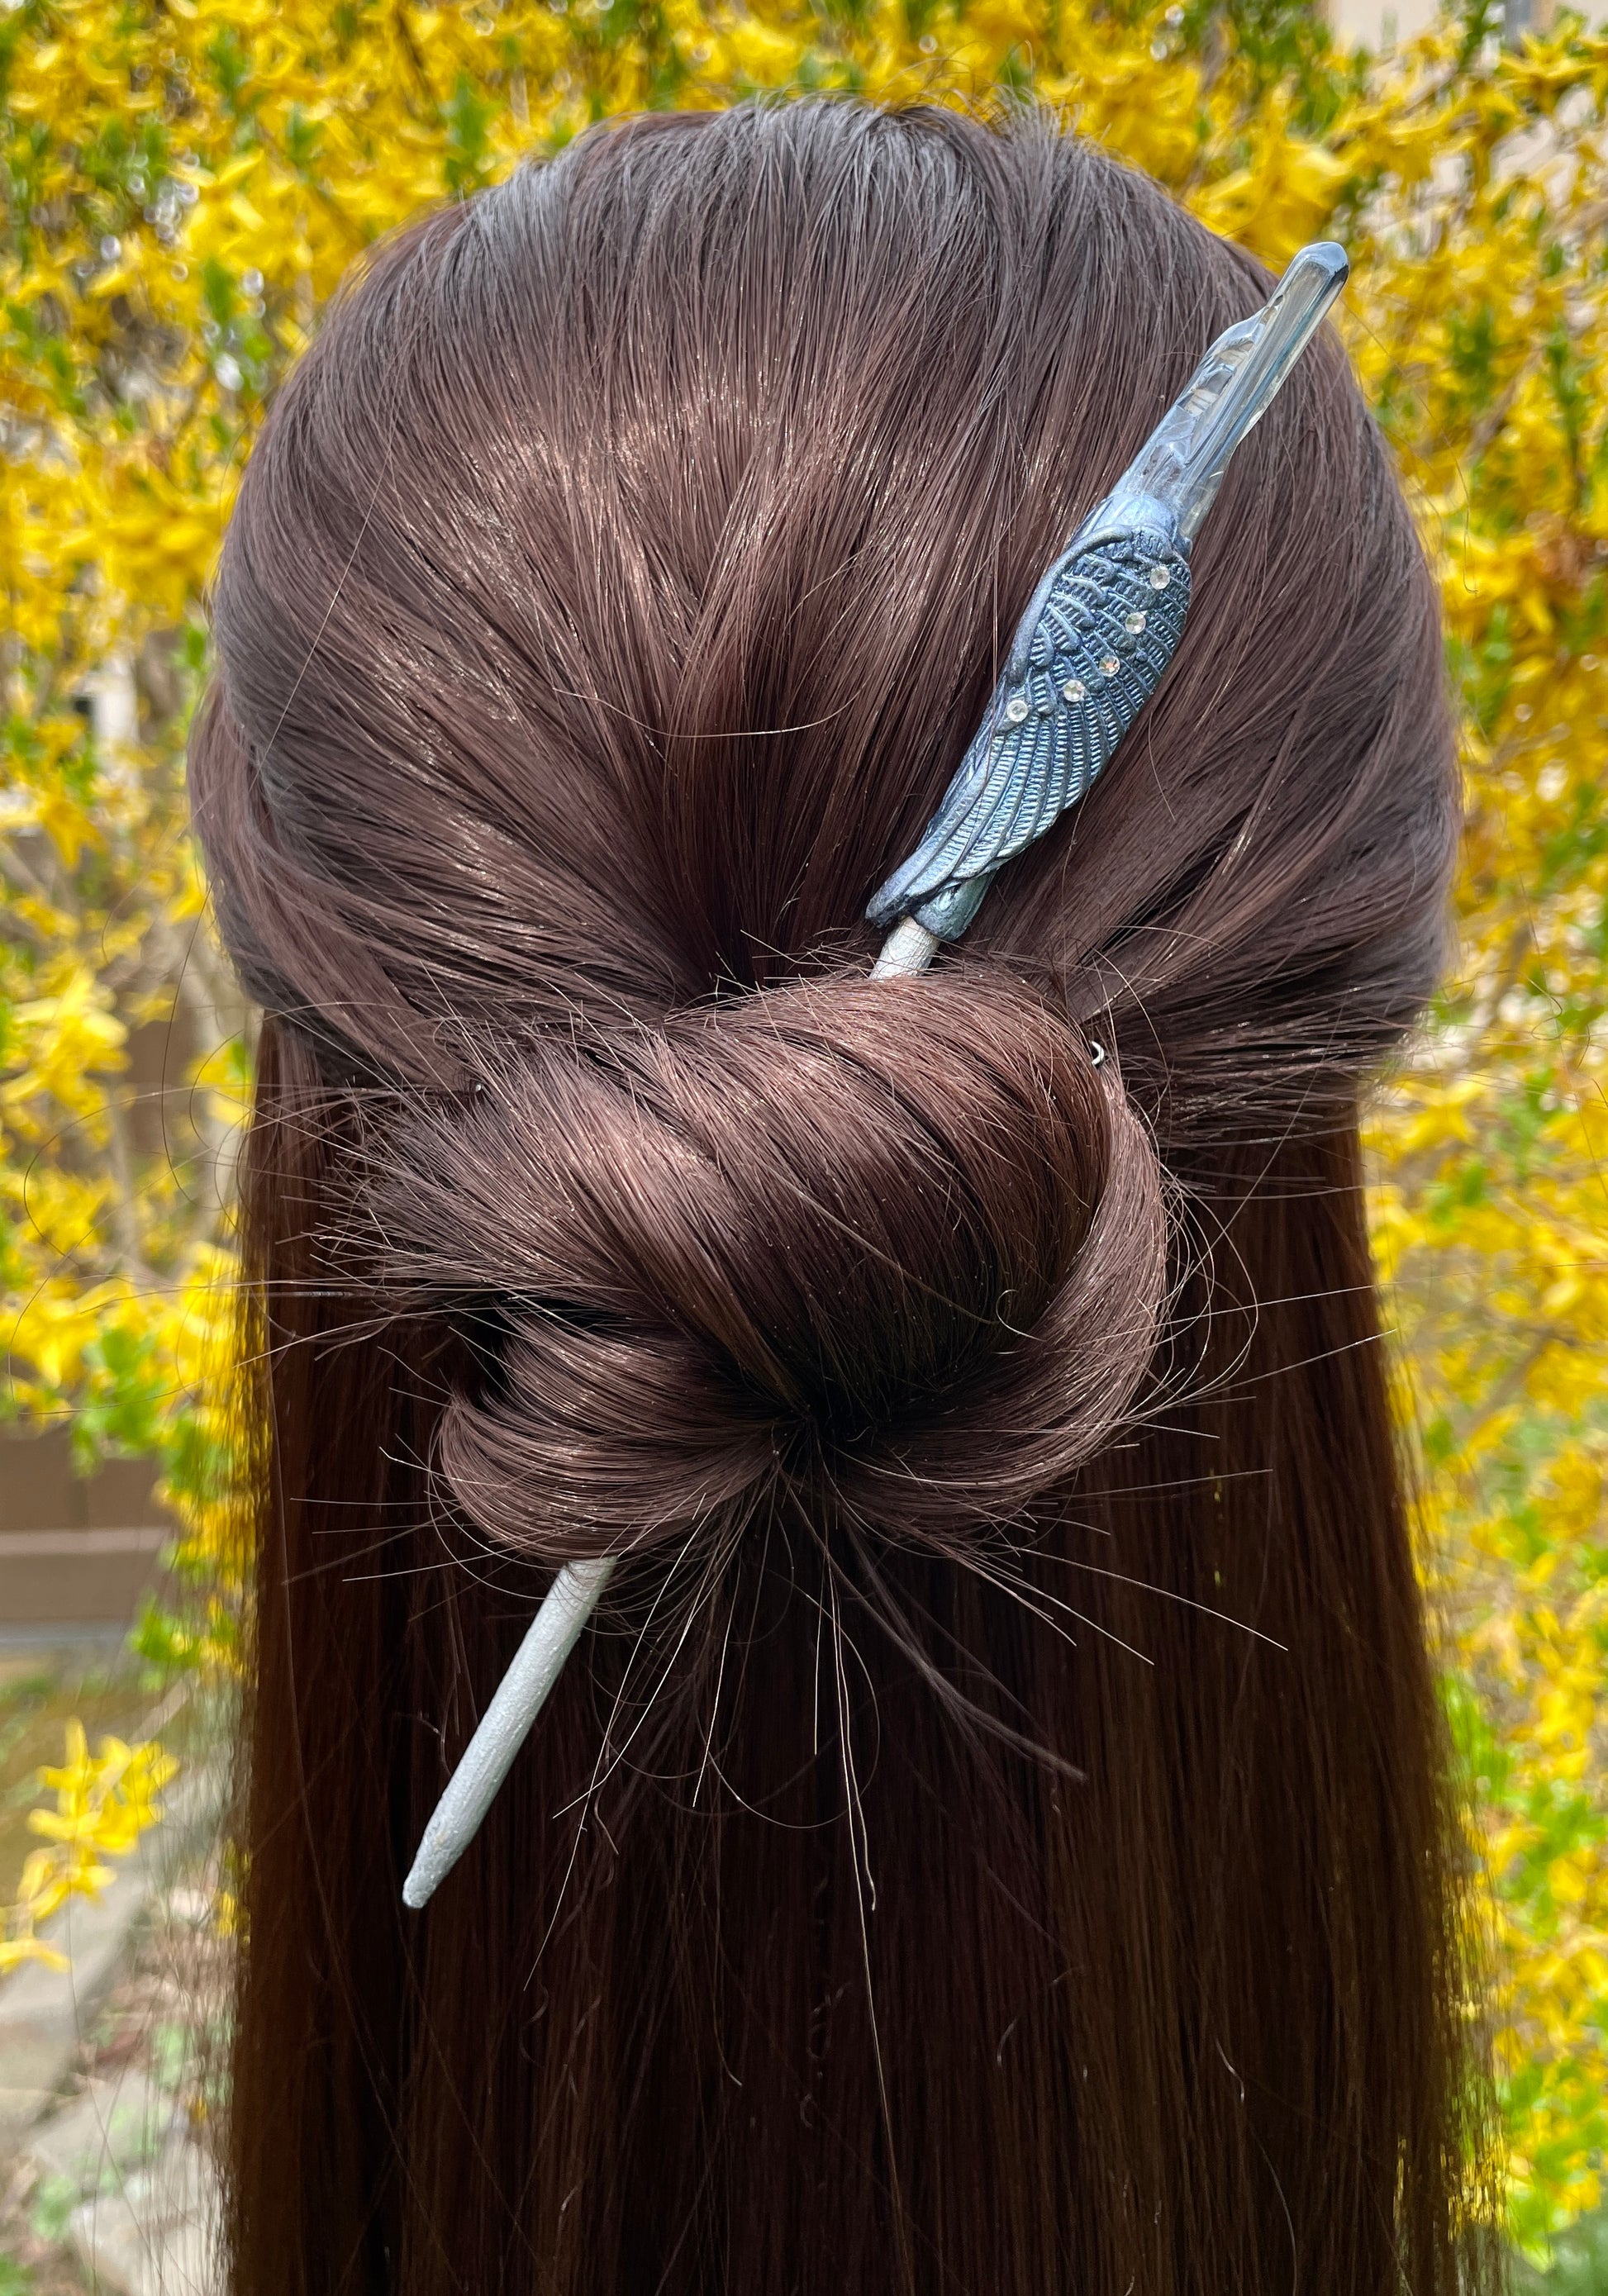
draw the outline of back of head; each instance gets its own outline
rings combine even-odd
[[[926,822],[984,708],[1003,646],[1039,575],[1263,276],[1136,177],[1048,127],[821,102],[609,127],[380,249],[282,395],[247,473],[216,593],[221,673],[193,741],[193,792],[226,937],[267,1014],[245,1190],[264,1434],[230,2220],[240,2291],[1106,2291],[1451,2290],[1469,2131],[1433,1706],[1388,1422],[1360,1200],[1356,1100],[1433,982],[1456,811],[1432,591],[1380,445],[1333,341],[1317,342],[1235,465],[1194,551],[1192,617],[1163,686],[1088,798],[1001,877],[964,941],[922,980],[870,981],[866,901]],[[624,1556],[604,1608],[465,1858],[421,1916],[398,1893],[424,1818],[558,1561]]]

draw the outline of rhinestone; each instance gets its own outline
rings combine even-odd
[[[1146,627],[1147,616],[1144,611],[1135,611],[1126,615],[1124,627],[1129,634],[1136,635],[1143,633]]]
[[[1170,580],[1170,570],[1165,563],[1156,562],[1150,569],[1149,578],[1152,587],[1159,592],[1168,587]]]
[[[1118,658],[1112,654],[1108,654],[1102,659],[1100,666],[1103,675],[1108,678],[1114,677],[1119,673],[1120,664]]]
[[[1063,698],[1070,703],[1080,702],[1086,699],[1087,690],[1084,681],[1073,676],[1064,683],[1062,690]]]
[[[1012,697],[1005,705],[1005,715],[1013,723],[1021,724],[1029,715],[1029,704],[1025,697],[1019,694]]]

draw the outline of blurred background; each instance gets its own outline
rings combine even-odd
[[[204,585],[264,406],[345,268],[379,233],[619,111],[814,87],[981,106],[1032,96],[1157,177],[1210,225],[1276,265],[1310,237],[1342,239],[1354,266],[1340,321],[1440,570],[1470,796],[1456,975],[1370,1121],[1374,1240],[1391,1307],[1402,1441],[1420,1494],[1418,1538],[1497,1983],[1489,2019],[1505,2131],[1507,2225],[1522,2278],[1608,2292],[1608,1116],[1603,1093],[1608,1022],[1608,37],[1550,1],[1333,0],[1332,14],[1292,0],[496,0],[430,8],[398,0],[0,0],[0,2293],[205,2284],[206,2151],[233,1899],[213,1819],[242,1609],[227,1401],[233,1161],[250,1085],[251,1027],[217,953],[182,797],[185,730],[207,668]]]

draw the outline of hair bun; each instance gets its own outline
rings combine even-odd
[[[453,1396],[441,1431],[439,1465],[467,1515],[488,1534],[551,1561],[655,1543],[752,1501],[767,1481],[792,1478],[891,1535],[937,1541],[1018,1513],[1107,1439],[1150,1358],[1164,1286],[1164,1226],[1156,1158],[1110,1068],[1097,1071],[1080,1037],[1020,983],[959,966],[915,983],[836,980],[741,996],[628,1037],[542,1053],[460,1105],[409,1124],[371,1193],[389,1279],[406,1291],[493,1308],[500,1340],[480,1390]]]

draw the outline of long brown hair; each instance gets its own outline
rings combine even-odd
[[[261,1513],[229,2164],[237,2292],[634,2292],[1431,2295],[1477,2273],[1478,2081],[1467,2057],[1456,1874],[1362,1214],[1356,1097],[1420,1007],[1439,966],[1457,803],[1433,594],[1405,508],[1336,341],[1318,342],[1235,465],[1195,553],[1193,617],[1162,690],[1087,800],[997,884],[968,938],[922,980],[870,984],[866,897],[911,845],[956,763],[1035,579],[1265,275],[1135,176],[1046,124],[823,101],[612,126],[381,247],[282,394],[247,472],[216,591],[219,676],[193,741],[194,800],[226,937],[267,1014],[245,1185]],[[423,1824],[560,1557],[621,1552],[612,1591],[469,1852],[422,1916],[398,1897]]]

